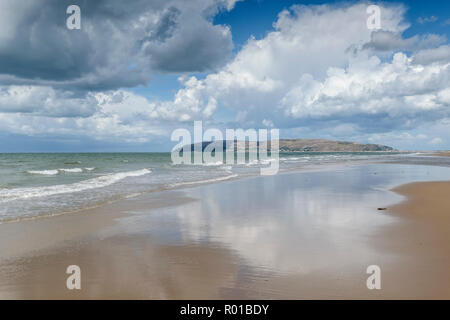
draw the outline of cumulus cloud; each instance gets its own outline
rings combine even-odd
[[[7,86],[5,87],[0,87],[0,111],[6,113],[28,113],[38,115],[54,117],[87,117],[93,115],[98,109],[96,105],[94,97],[90,94],[81,96],[76,96],[73,92],[56,90],[50,87],[26,86]]]
[[[450,74],[450,63],[428,66],[416,65],[404,53],[396,53],[391,62],[383,63],[376,57],[359,57],[351,62],[347,68],[330,68],[327,77],[324,81],[318,81],[307,75],[303,76],[299,83],[284,96],[280,104],[286,114],[295,118],[311,121],[334,119],[339,119],[343,122],[356,122],[368,130],[384,130],[404,127],[409,129],[424,121],[430,121],[450,116],[450,111],[448,97]]]
[[[196,90],[200,82],[191,78],[185,84],[186,88],[177,93],[174,101],[170,103],[166,102],[156,102],[150,101],[146,98],[128,91],[118,90],[105,93],[99,93],[95,94],[96,101],[101,113],[111,116],[118,116],[122,122],[133,123],[136,119],[145,120],[157,120],[178,122],[191,121],[195,119],[209,118],[215,110],[217,102],[213,98],[209,98],[208,101],[203,101],[201,96],[195,94],[200,90]]]
[[[372,32],[365,27],[365,5],[335,6],[295,6],[280,13],[274,30],[261,40],[250,39],[233,60],[218,72],[208,75],[204,80],[190,79],[197,85],[184,88],[178,94],[189,92],[187,102],[195,101],[201,107],[209,98],[220,102],[220,106],[236,113],[236,118],[242,125],[257,126],[270,120],[273,125],[285,128],[303,126],[322,127],[339,126],[361,131],[380,132],[401,128],[409,129],[421,123],[449,116],[448,90],[449,86],[449,58],[435,48],[422,50],[412,57],[398,51],[439,44],[445,39],[432,35],[403,39],[400,34],[407,26],[403,21],[404,7],[383,6],[383,30]],[[385,49],[397,51],[392,58],[384,62],[371,51],[351,50],[366,43],[385,43]],[[179,95],[175,101],[179,103],[183,96]],[[439,50],[446,52],[446,47],[442,46]]]
[[[112,115],[97,113],[90,117],[85,118],[63,117],[55,118],[57,117],[38,116],[31,114],[10,114],[0,113],[0,132],[10,135],[24,135],[31,136],[35,138],[49,138],[57,140],[60,139],[68,141],[72,139],[79,139],[86,141],[97,141],[115,142],[142,143],[147,142],[157,136],[166,136],[170,131],[159,124],[149,125],[149,122],[137,118],[133,123],[123,122],[119,115]]]
[[[65,27],[66,9],[74,1],[62,0],[46,0],[39,2],[28,0],[21,1],[5,0],[0,3],[0,80],[1,84],[14,84],[47,85],[58,87],[94,90],[114,89],[122,87],[131,87],[148,82],[152,72],[194,72],[211,70],[223,64],[229,56],[233,47],[230,30],[225,26],[213,25],[211,16],[219,10],[231,10],[236,1],[228,0],[164,0],[148,1],[140,0],[129,2],[114,0],[83,1],[81,5],[82,30],[70,30]]]
[[[67,30],[65,22],[67,17],[66,8],[74,2],[63,0],[45,0],[39,3],[29,0],[19,1],[5,0],[0,3],[0,121],[3,132],[31,135],[79,135],[97,138],[144,141],[149,139],[149,134],[165,132],[159,122],[186,121],[199,114],[209,116],[215,110],[215,103],[213,99],[203,107],[195,103],[196,95],[187,103],[190,85],[195,86],[194,81],[186,82],[186,89],[176,94],[183,103],[156,103],[122,89],[148,83],[153,74],[172,72],[198,72],[212,70],[221,66],[229,57],[233,48],[229,27],[212,24],[212,17],[222,10],[231,10],[238,0],[162,0],[150,1],[138,0],[127,3],[114,0],[85,1],[80,4],[82,24],[81,30]]]
[[[223,65],[232,49],[231,32],[228,27],[213,25],[209,18],[221,10],[231,10],[237,1],[200,0],[191,2],[170,0],[166,1],[137,1],[129,8],[122,2],[109,5],[104,1],[92,2],[93,8],[78,36],[84,47],[67,35],[67,30],[61,30],[60,40],[65,39],[66,45],[55,44],[43,36],[29,34],[21,40],[12,39],[9,32],[0,32],[0,70],[4,86],[0,90],[0,127],[18,134],[90,134],[99,139],[115,139],[125,141],[147,141],[151,135],[169,134],[170,127],[201,119],[222,125],[249,127],[274,126],[296,136],[314,132],[331,137],[349,136],[372,139],[395,137],[408,140],[401,130],[409,130],[439,121],[443,124],[450,116],[450,51],[445,36],[423,34],[404,39],[403,32],[410,26],[404,21],[405,9],[402,5],[384,4],[381,9],[383,29],[374,31],[366,27],[366,3],[311,6],[297,5],[281,12],[274,24],[274,30],[258,41],[252,37],[233,58]],[[179,79],[181,87],[169,101],[152,100],[123,88],[145,82],[151,72],[177,72],[207,70],[213,70],[204,77],[182,75]],[[13,31],[22,29],[22,18],[13,16],[7,28]],[[37,45],[35,54],[30,52],[34,37],[43,37],[45,45]],[[410,136],[425,141],[423,136],[434,137],[434,132],[421,131]],[[114,46],[99,37],[109,31],[115,40]],[[55,51],[55,61],[47,62],[46,47]],[[28,51],[8,60],[16,47]],[[34,6],[34,2],[20,2],[22,6]],[[103,14],[105,18],[102,23],[95,20]],[[41,12],[38,22],[47,16]],[[16,6],[18,2],[1,2]],[[88,35],[92,41],[82,42]],[[74,48],[74,55],[65,48]],[[6,61],[16,62],[6,67]],[[48,23],[49,29],[56,24]]]
[[[436,62],[445,62],[443,63],[450,61],[450,46],[448,45],[443,45],[436,48],[433,48],[421,50],[414,54],[413,58],[415,63],[422,64],[428,64]]]
[[[177,93],[178,99],[171,103],[150,101],[146,98],[126,90],[115,90],[104,92],[91,92],[83,97],[76,97],[73,93],[60,91],[47,87],[21,86],[0,87],[0,132],[12,134],[46,137],[76,137],[84,139],[102,140],[112,142],[125,142],[142,143],[150,141],[156,136],[170,136],[170,132],[184,122],[196,119],[209,119],[216,107],[216,102],[212,99],[204,105],[199,103],[196,96],[190,96],[191,92],[187,89]],[[192,80],[186,80],[185,85],[192,90],[199,83]]]
[[[260,40],[250,39],[234,59],[218,72],[210,74],[203,80],[193,78],[188,82],[196,85],[188,85],[177,93],[174,104],[185,103],[201,106],[212,101],[219,101],[221,106],[238,113],[237,119],[249,125],[259,125],[265,118],[280,126],[279,117],[283,118],[283,113],[275,109],[288,91],[305,75],[321,79],[325,77],[330,66],[344,67],[348,62],[352,46],[369,42],[371,33],[366,26],[366,5],[360,4],[351,6],[295,6],[288,10],[282,11],[274,25],[275,30]],[[404,29],[402,18],[403,6],[392,6],[382,10],[385,18],[383,24],[388,31],[396,32]],[[287,123],[291,119],[281,119]]]
[[[408,51],[438,46],[446,41],[446,37],[433,34],[429,34],[422,36],[417,35],[410,38],[403,38],[400,32],[393,32],[381,30],[380,31],[376,31],[371,34],[371,40],[362,47],[365,49],[371,49],[377,51],[387,51],[392,52],[400,50],[408,50]]]

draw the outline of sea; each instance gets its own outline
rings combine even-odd
[[[17,221],[72,212],[127,198],[132,198],[147,193],[188,187],[259,175],[261,167],[270,166],[270,160],[249,160],[242,164],[217,162],[196,164],[173,164],[170,153],[5,153],[0,155],[0,223]],[[303,152],[299,153],[279,153],[279,171],[306,170],[321,168],[334,165],[348,165],[371,162],[398,162],[416,164],[432,164],[450,166],[449,158],[427,156],[415,153],[366,153],[354,152],[324,153]]]

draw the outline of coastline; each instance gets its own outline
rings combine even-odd
[[[433,154],[433,155],[446,157],[450,157],[450,151],[441,151],[443,152],[438,152]]]
[[[398,203],[396,196],[388,201],[386,214],[377,212],[375,207],[357,209],[350,218],[342,214],[351,193],[331,198],[321,188],[323,173],[305,172],[271,178],[256,177],[196,187],[150,194],[67,215],[0,225],[1,246],[0,271],[0,298],[15,299],[94,299],[182,299],[265,298],[304,299],[317,298],[332,299],[355,298],[369,299],[450,298],[449,285],[444,282],[449,265],[449,242],[442,234],[449,219],[442,214],[446,203],[431,215],[420,214],[420,208],[428,208],[446,193],[426,192],[426,198],[419,198],[416,188],[447,190],[449,182],[422,182],[392,190],[412,199]],[[311,216],[296,226],[312,222],[322,232],[315,234],[305,229],[306,234],[300,238],[296,229],[285,239],[283,228],[295,224],[290,209],[299,207],[313,195],[326,202],[333,215]],[[283,202],[292,201],[292,207],[288,207],[280,200],[270,208],[270,201],[256,204],[259,194],[251,190],[276,192],[278,187],[288,183],[294,190],[298,179],[300,185],[309,184],[305,190],[313,190],[298,202],[303,193],[284,194]],[[365,266],[370,262],[379,260],[387,274],[383,278],[383,290],[376,292],[365,289]],[[71,264],[79,264],[83,273],[82,291],[70,291],[65,288],[65,268]],[[242,198],[230,212],[241,207],[242,216],[221,220],[234,193],[243,193]],[[277,210],[285,211],[287,223],[278,225],[272,216],[277,214]],[[353,227],[333,220],[336,214],[357,224]],[[219,219],[216,223],[208,222],[208,241],[203,240],[206,221],[212,218]],[[387,191],[375,197],[374,204],[383,199],[391,193]],[[335,253],[327,237],[341,245]],[[334,265],[325,267],[332,254],[337,254]],[[266,195],[275,203],[280,194]],[[266,208],[265,219],[259,219],[258,214]],[[293,248],[285,248],[280,257],[277,247],[284,248],[290,244]],[[339,176],[341,172],[336,169],[332,173]],[[274,241],[261,242],[264,237]],[[404,267],[413,270],[406,274]],[[328,219],[323,225],[319,219]],[[353,241],[361,242],[357,248]],[[341,231],[351,232],[342,236]],[[427,276],[418,276],[425,271]],[[356,230],[359,223],[362,230]]]

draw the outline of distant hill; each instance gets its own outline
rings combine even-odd
[[[366,152],[385,151],[383,152],[391,151],[395,151],[392,147],[376,144],[363,144],[355,142],[339,141],[335,141],[323,139],[282,139],[279,143],[280,151],[295,152]]]
[[[387,146],[376,144],[363,144],[355,142],[339,141],[335,141],[323,139],[279,139],[279,148],[280,152],[389,152],[396,151],[394,148]],[[210,144],[223,144],[223,150],[226,150],[226,141],[219,141],[215,142],[202,142],[202,151]],[[197,144],[191,144],[192,152]],[[247,152],[249,147],[247,141],[245,149]],[[237,141],[233,141],[236,149]],[[242,147],[238,149],[243,149]],[[270,148],[270,141],[269,146]]]

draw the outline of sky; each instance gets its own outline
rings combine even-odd
[[[126,2],[117,0],[1,0],[0,5],[0,152],[91,152],[170,151],[177,142],[170,140],[172,132],[179,128],[192,129],[195,120],[202,120],[204,128],[280,129],[280,138],[320,138],[382,144],[403,150],[450,150],[450,1],[386,1],[382,2],[352,1],[238,0],[135,0]],[[80,29],[67,29],[67,7],[74,4],[80,7]],[[369,29],[367,22],[371,15],[366,9],[374,4],[380,9],[379,26]]]

